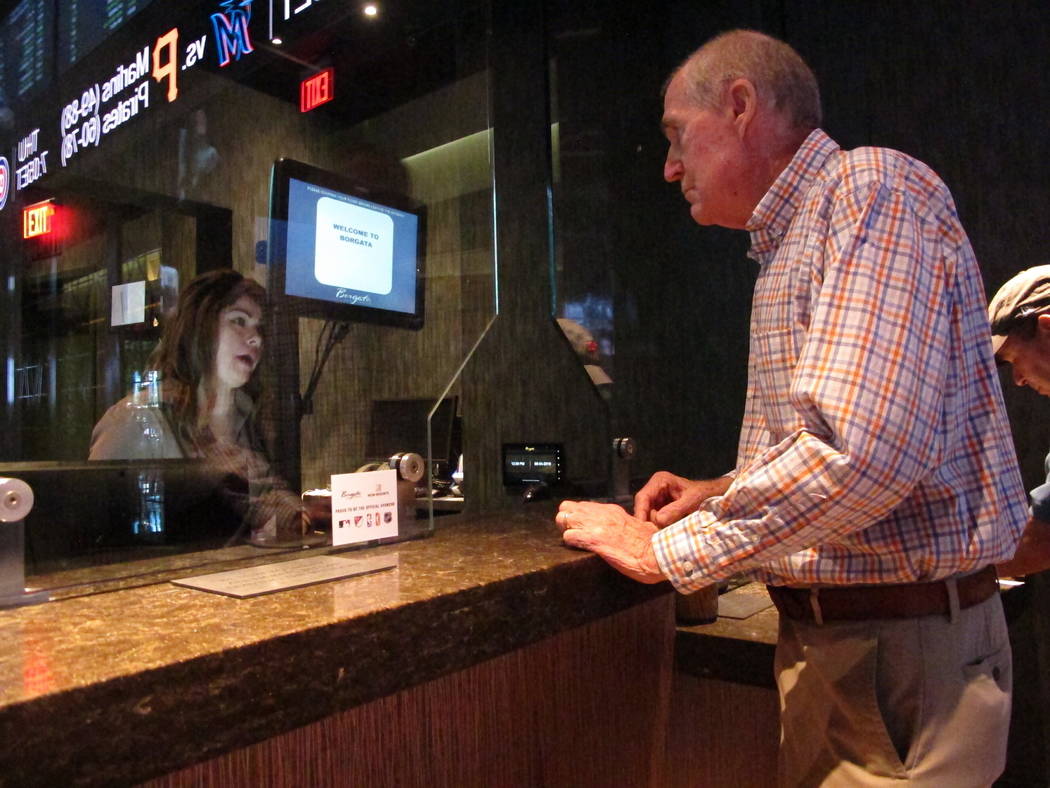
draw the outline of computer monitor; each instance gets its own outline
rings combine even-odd
[[[414,329],[422,328],[424,312],[425,211],[405,195],[365,188],[350,178],[289,159],[279,159],[273,166],[271,188],[269,262],[270,293],[275,300],[295,314],[339,321],[361,321]]]

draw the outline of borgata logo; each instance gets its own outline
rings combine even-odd
[[[253,52],[250,36],[249,27],[252,0],[223,0],[219,5],[224,11],[212,14],[211,18],[217,47],[218,57],[220,67],[226,67],[232,59],[240,60],[241,55]]]
[[[5,207],[10,191],[10,166],[6,157],[0,156],[0,211]]]

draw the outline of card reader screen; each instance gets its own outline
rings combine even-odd
[[[563,468],[562,457],[562,446],[558,444],[544,444],[522,443],[522,444],[503,444],[503,474],[505,486],[516,486],[532,484],[546,484],[551,485],[561,481]]]

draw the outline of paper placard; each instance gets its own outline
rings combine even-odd
[[[144,280],[112,286],[111,311],[111,325],[116,326],[136,324],[145,321],[146,284]]]
[[[331,479],[332,499],[332,544],[335,546],[398,536],[397,474],[394,469],[333,475]]]
[[[292,589],[327,581],[380,571],[397,566],[399,558],[395,555],[360,557],[342,557],[326,556],[296,560],[173,580],[173,584],[238,598],[242,598]]]
[[[759,594],[753,593],[745,586],[719,596],[718,601],[718,613],[719,617],[738,619],[745,619],[773,605],[770,598],[764,593]]]

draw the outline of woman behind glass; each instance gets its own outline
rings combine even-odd
[[[142,387],[107,410],[93,430],[89,460],[202,459],[221,501],[251,530],[251,543],[260,545],[283,544],[301,539],[306,521],[299,501],[271,471],[257,422],[257,405],[261,391],[259,368],[263,347],[262,325],[265,290],[257,283],[230,269],[203,273],[188,284],[179,297],[178,307],[165,323],[160,342],[148,361],[147,380],[153,380],[153,370],[161,384]]]

